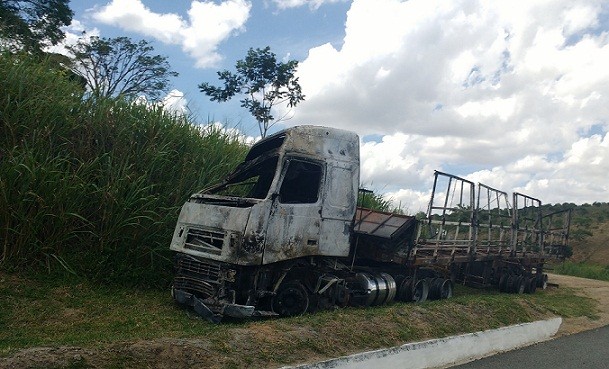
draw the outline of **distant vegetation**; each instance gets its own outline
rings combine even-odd
[[[168,249],[179,208],[190,194],[222,178],[242,160],[247,148],[239,139],[211,126],[198,126],[185,117],[168,114],[160,107],[132,104],[120,99],[86,99],[81,86],[66,78],[67,71],[53,68],[51,64],[38,62],[27,57],[2,54],[0,58],[0,180],[0,268],[7,270],[37,270],[69,272],[98,281],[131,284],[168,284],[171,268],[171,255]]]
[[[609,281],[609,263],[607,266],[593,265],[582,262],[578,263],[567,261],[561,264],[560,264],[555,267],[554,272],[561,274],[571,275],[580,277],[585,278],[603,280]]]

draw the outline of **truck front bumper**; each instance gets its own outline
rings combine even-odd
[[[180,304],[192,307],[196,313],[213,323],[219,323],[224,315],[225,316],[239,318],[247,318],[255,315],[255,310],[254,306],[234,304],[219,301],[211,299],[207,299],[203,300],[199,298],[191,293],[178,289],[172,288],[172,295],[175,301]]]

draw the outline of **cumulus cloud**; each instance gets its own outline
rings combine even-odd
[[[362,143],[362,178],[390,188],[393,198],[414,200],[428,186],[433,168],[481,181],[507,191],[517,189],[546,201],[565,202],[605,201],[607,189],[597,173],[608,173],[607,147],[609,82],[609,7],[601,0],[500,2],[488,0],[464,0],[449,2],[438,0],[354,0],[347,15],[343,45],[337,48],[328,43],[312,49],[299,66],[298,75],[307,99],[294,109],[295,116],[288,124],[325,124],[357,131],[361,136],[374,135],[382,139]],[[592,135],[591,126],[602,134]]]
[[[345,2],[349,0],[271,0],[279,9],[283,9],[296,8],[307,5],[312,9],[317,9],[324,4],[330,3]]]
[[[99,36],[100,32],[97,28],[87,29],[83,23],[75,19],[73,19],[70,25],[62,28],[65,34],[65,38],[61,42],[56,45],[50,46],[44,50],[48,52],[61,54],[66,55],[70,55],[69,51],[66,48],[66,46],[71,46],[76,44],[82,37],[86,37]]]
[[[152,11],[139,0],[114,0],[107,5],[93,10],[92,17],[102,23],[119,27],[125,30],[152,37],[162,43],[180,45],[184,51],[196,60],[196,66],[202,68],[216,65],[222,59],[217,50],[219,44],[236,34],[243,31],[251,9],[251,2],[243,0],[227,0],[218,4],[208,1],[192,1],[185,20],[181,15],[173,13],[160,14]]]
[[[187,115],[189,112],[187,99],[185,97],[183,92],[176,89],[172,89],[160,102],[166,111],[181,115]]]

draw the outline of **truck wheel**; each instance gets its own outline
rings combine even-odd
[[[452,298],[453,294],[453,284],[451,280],[449,279],[443,279],[440,289],[440,298],[445,299]]]
[[[527,279],[527,284],[525,290],[525,292],[531,294],[535,293],[537,287],[537,283],[535,275]]]
[[[515,293],[519,294],[523,294],[525,292],[526,284],[526,278],[522,276],[518,276],[515,283]]]
[[[291,281],[281,285],[277,293],[273,298],[272,305],[274,312],[282,316],[295,316],[304,314],[307,310],[309,306],[309,295],[304,286],[299,281]]]
[[[417,281],[414,287],[412,300],[418,303],[426,301],[428,296],[429,290],[429,284],[427,280],[428,279],[422,279]]]
[[[547,288],[548,284],[548,276],[547,274],[543,274],[539,281],[537,285],[537,287],[542,288],[540,289],[544,290]]]
[[[400,283],[398,289],[396,299],[403,302],[408,302],[412,301],[413,287],[412,282],[413,284],[413,280],[412,277],[405,277]]]
[[[504,292],[502,293],[508,292],[508,275],[504,273],[503,273],[500,278],[499,283],[499,292]]]

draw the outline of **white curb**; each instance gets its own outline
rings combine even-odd
[[[478,332],[408,344],[400,346],[355,354],[311,364],[304,364],[296,366],[286,366],[281,369],[295,368],[302,369],[328,369],[332,368],[369,369],[373,367],[377,369],[420,369],[442,367],[451,364],[463,363],[499,352],[510,350],[546,340],[555,334],[563,320],[559,317],[552,319],[521,324]]]

